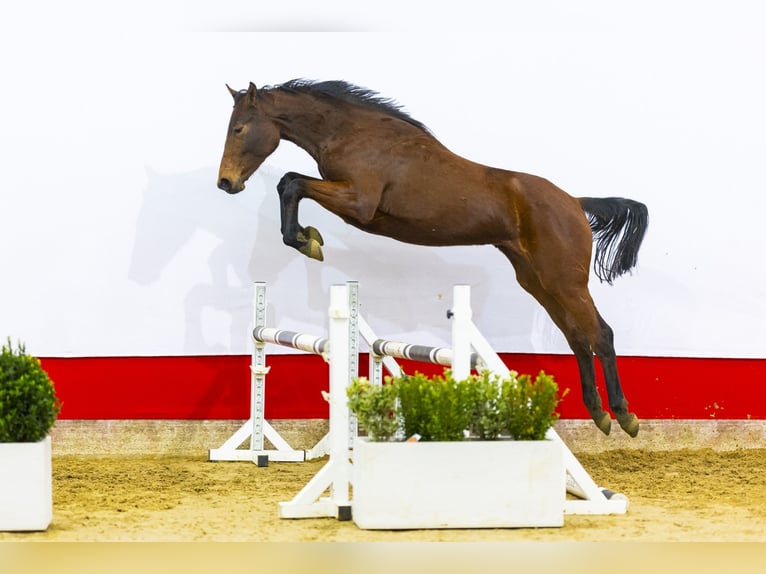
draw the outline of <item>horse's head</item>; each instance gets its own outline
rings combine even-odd
[[[231,195],[243,190],[247,180],[270,154],[277,148],[280,140],[279,127],[262,110],[262,104],[259,100],[260,93],[251,81],[248,90],[236,91],[227,86],[234,100],[234,108],[230,119],[224,151],[219,170],[218,187]]]

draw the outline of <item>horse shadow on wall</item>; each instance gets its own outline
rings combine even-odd
[[[215,188],[217,168],[211,167],[180,173],[162,173],[147,169],[147,183],[138,215],[128,278],[146,287],[161,281],[175,283],[184,304],[185,326],[183,351],[194,354],[224,354],[244,348],[235,342],[245,343],[252,314],[253,281],[260,280],[274,285],[283,277],[292,295],[324,318],[329,297],[321,287],[325,279],[334,282],[356,279],[361,283],[361,300],[370,304],[363,311],[370,321],[392,322],[391,311],[395,304],[397,318],[405,323],[396,326],[405,332],[417,329],[434,318],[424,316],[423,301],[440,299],[443,291],[455,283],[475,284],[474,313],[480,313],[488,276],[485,264],[449,264],[437,253],[438,249],[408,245],[360,232],[330,213],[304,205],[306,223],[317,226],[325,237],[325,261],[321,263],[308,259],[281,243],[279,208],[276,184],[284,171],[265,165],[249,179],[246,191],[236,195],[228,195]],[[201,249],[200,266],[207,265],[208,277],[188,285],[179,284],[189,272],[189,264],[173,278],[163,277],[177,259],[189,260],[184,249],[211,241],[214,247]],[[211,342],[205,332],[205,315],[215,312],[228,321],[231,346],[221,341]],[[445,305],[452,299],[447,291]]]
[[[140,285],[151,285],[161,281],[175,283],[179,298],[183,298],[185,325],[184,351],[196,354],[207,353],[214,354],[228,352],[227,344],[211,342],[203,327],[205,314],[211,311],[226,317],[230,325],[230,341],[243,340],[250,320],[252,300],[252,282],[248,269],[248,262],[259,242],[260,229],[276,222],[267,222],[264,227],[259,224],[259,203],[266,198],[259,193],[233,198],[227,197],[212,186],[216,176],[216,168],[210,167],[182,173],[162,173],[147,169],[147,182],[137,220],[128,277]],[[189,262],[175,277],[162,278],[189,245],[193,249],[201,244],[199,267],[207,266],[207,279],[202,271],[190,273],[195,279],[188,286],[181,283],[195,265]],[[284,262],[268,254],[259,261],[264,273],[278,273]],[[253,180],[255,190],[262,191],[264,175]]]

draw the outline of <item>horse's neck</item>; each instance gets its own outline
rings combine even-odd
[[[341,120],[339,116],[330,106],[307,95],[299,94],[281,94],[274,99],[272,108],[269,114],[279,125],[282,139],[292,142],[303,149],[317,161],[325,141],[332,137],[336,132],[335,124]]]

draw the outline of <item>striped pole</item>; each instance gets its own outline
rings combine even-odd
[[[429,346],[377,339],[372,343],[370,347],[373,354],[379,357],[391,357],[431,363],[450,367],[453,363],[453,352],[451,348],[441,347],[431,347]],[[470,358],[470,362],[471,368],[475,368],[480,357],[475,353],[471,353]]]
[[[329,339],[325,337],[319,337],[307,334],[267,327],[256,327],[253,331],[253,338],[257,341],[263,343],[269,343],[291,348],[311,353],[322,355],[329,351]]]

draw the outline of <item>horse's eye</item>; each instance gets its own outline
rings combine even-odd
[[[241,134],[243,132],[244,128],[243,126],[237,126],[233,129],[233,133],[237,135]]]

